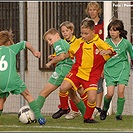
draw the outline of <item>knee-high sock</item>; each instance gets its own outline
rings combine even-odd
[[[38,96],[38,99],[36,100],[38,105],[38,108],[41,110],[43,106],[46,99],[46,98],[42,96]]]
[[[84,94],[80,96],[85,105],[86,107],[87,105],[88,98],[85,92]]]
[[[108,99],[110,100],[106,99],[106,94],[104,97],[104,105],[103,110],[107,111],[109,109],[110,103],[112,99]]]
[[[0,117],[1,115],[3,111],[3,110],[4,109],[0,110]]]
[[[80,102],[76,104],[76,105],[80,111],[83,116],[84,116],[86,108],[83,101],[81,99]]]
[[[125,98],[118,98],[117,101],[117,109],[116,116],[118,116],[122,114],[124,108]]]
[[[94,111],[96,104],[96,102],[92,104],[88,102],[87,103],[86,110],[84,115],[84,119],[91,119],[92,117],[92,115]]]
[[[40,118],[43,118],[43,115],[41,113],[39,107],[38,109],[38,105],[36,101],[35,100],[31,102],[30,101],[29,105],[31,109],[34,113],[37,120]]]
[[[69,101],[72,111],[78,112],[79,111],[76,105],[70,98],[69,96]]]
[[[68,101],[68,92],[65,93],[59,92],[60,102],[61,108],[64,109],[68,109],[69,108]]]

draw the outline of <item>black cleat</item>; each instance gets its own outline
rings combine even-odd
[[[64,109],[60,108],[57,112],[52,115],[53,120],[54,119],[57,119],[61,117],[62,115],[67,114],[70,112],[70,108],[66,109]]]
[[[107,116],[107,111],[103,110],[101,110],[100,117],[101,120],[105,120]]]
[[[117,116],[116,115],[116,120],[123,120],[121,115]]]
[[[84,119],[84,123],[99,123],[99,122],[93,119]]]
[[[100,107],[96,107],[97,111],[100,113],[102,111]]]

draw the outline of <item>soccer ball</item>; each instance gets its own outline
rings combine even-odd
[[[18,116],[19,122],[21,122],[27,124],[34,122],[36,122],[35,116],[33,112],[28,105],[21,107],[18,112]]]

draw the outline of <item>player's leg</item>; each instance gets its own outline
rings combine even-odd
[[[117,120],[122,120],[122,113],[124,108],[125,98],[124,96],[125,86],[124,84],[119,84],[118,87],[118,93],[117,106],[116,119]]]
[[[98,82],[98,87],[96,101],[96,109],[100,114],[101,108],[101,107],[103,96],[103,78],[101,76]]]
[[[6,100],[6,97],[10,94],[8,93],[7,92],[8,95],[5,94],[7,93],[4,93],[0,94],[0,117],[3,111],[4,105],[4,104]]]
[[[44,88],[42,89],[37,99],[37,102],[40,109],[42,108],[44,104],[46,99],[49,95],[50,94],[60,86],[64,78],[70,69],[68,66],[67,69],[65,65],[58,65],[60,66],[56,66],[55,70],[52,74]]]
[[[61,117],[61,116],[70,112],[70,109],[68,103],[68,90],[72,88],[72,87],[71,83],[66,80],[64,80],[61,85],[60,88],[59,94],[60,100],[60,107],[61,107],[57,112],[52,115],[53,118],[56,119]]]
[[[31,109],[34,113],[36,118],[38,121],[40,125],[42,125],[46,123],[46,120],[44,119],[42,114],[41,113],[39,107],[38,109],[38,104],[37,103],[29,92],[28,89],[25,89],[21,94],[27,101]]]
[[[101,110],[100,117],[101,120],[105,120],[107,116],[107,112],[109,108],[110,104],[111,101],[114,94],[114,92],[115,86],[108,86],[107,89],[107,93],[104,97],[103,109]]]
[[[66,113],[65,119],[70,119],[68,120],[73,119],[76,117],[80,116],[80,113],[77,107],[73,101],[69,96],[68,98],[71,110],[67,115]]]
[[[74,119],[76,117],[80,116],[80,112],[78,108],[71,98],[69,96],[69,101],[71,109],[71,111],[64,117],[67,119]],[[83,95],[84,93],[84,89],[81,87],[79,87],[77,91],[79,95]],[[83,98],[84,98],[84,97],[83,96]]]
[[[96,87],[88,87],[90,88],[86,88],[88,89],[87,92],[88,99],[86,107],[86,111],[84,115],[84,122],[87,123],[99,123],[93,119],[92,120],[92,115],[94,111],[96,105],[96,101],[97,89]]]
[[[71,89],[69,91],[69,95],[73,101],[80,111],[83,116],[84,116],[84,115],[86,108],[83,101],[80,99],[75,90]]]
[[[40,110],[41,110],[45,102],[47,97],[55,90],[59,87],[57,86],[56,86],[48,82],[47,83],[44,88],[43,88],[39,94],[38,98],[37,99],[38,106]]]

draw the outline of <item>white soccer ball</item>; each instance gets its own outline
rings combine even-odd
[[[36,122],[35,116],[33,112],[28,105],[21,107],[18,112],[18,118],[20,122],[28,124],[34,122]]]

